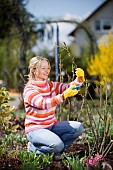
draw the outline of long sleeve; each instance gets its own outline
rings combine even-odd
[[[26,114],[25,123],[25,132],[27,133],[30,131],[41,128],[46,128],[51,126],[57,121],[55,116],[55,112],[56,106],[62,102],[63,102],[62,90],[61,86],[56,83],[57,84],[46,82],[36,82],[32,81],[34,82],[30,82],[25,86],[23,95],[24,101],[25,110]],[[59,94],[59,90],[60,90],[61,92],[61,94]],[[63,87],[64,90],[65,86],[65,84]],[[58,87],[59,89],[58,91]]]
[[[40,86],[39,82],[37,86],[37,84],[30,84],[26,85],[25,89],[24,90],[23,96],[24,100],[24,102],[35,107],[42,109],[48,109],[52,107],[56,106],[62,102],[63,102],[62,92],[66,89],[69,85],[57,82],[49,82],[45,83],[42,83]]]
[[[55,89],[51,89],[51,91],[45,90],[44,92],[41,88],[41,91],[40,88],[36,88],[30,87],[29,86],[25,88],[23,98],[24,96],[24,103],[38,108],[41,109],[48,109],[52,107],[54,107],[61,103],[62,101],[63,103],[63,99],[61,94],[58,94],[57,96]]]
[[[23,96],[25,109],[26,114],[25,123],[25,131],[26,133],[35,129],[44,128],[50,127],[51,126],[57,121],[55,115],[56,106],[62,102],[63,102],[64,98],[63,97],[62,92],[72,85],[72,83],[76,84],[73,82],[69,84],[61,83],[57,82],[35,81],[31,81],[33,82],[28,82],[25,87],[24,90]]]

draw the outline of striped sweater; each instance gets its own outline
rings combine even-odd
[[[29,81],[26,85],[24,89],[23,95],[25,110],[26,114],[25,121],[25,133],[27,133],[33,130],[41,128],[46,128],[51,126],[54,125],[57,120],[56,121],[55,112],[56,106],[62,102],[63,102],[63,97],[62,92],[71,85],[74,84],[78,85],[76,81],[74,81],[69,84],[62,83],[58,82],[40,81]]]

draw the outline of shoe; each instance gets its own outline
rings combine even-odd
[[[55,155],[53,158],[54,161],[59,161],[63,160],[64,157],[61,155],[62,156]]]
[[[35,155],[38,155],[42,153],[37,149],[39,148],[37,148],[30,142],[28,142],[27,147],[28,152],[33,152],[37,154]]]
[[[30,144],[32,143],[28,142],[27,147],[28,152],[32,152],[30,150]]]

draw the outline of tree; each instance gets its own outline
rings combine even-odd
[[[2,61],[2,67],[1,71],[5,76],[5,82],[7,89],[12,85],[13,87],[13,85],[10,80],[14,80],[14,77],[9,73],[14,73],[17,69],[18,67],[18,70],[22,76],[23,77],[26,73],[27,72],[26,67],[26,56],[30,50],[36,43],[37,34],[37,30],[36,28],[37,24],[35,23],[36,22],[30,19],[34,16],[29,13],[28,13],[25,7],[27,1],[23,0],[1,0],[0,5],[0,43],[2,47],[2,50],[1,48],[0,53],[2,53],[2,56],[0,57],[0,61]],[[24,83],[23,80],[19,83]],[[4,61],[2,58],[4,55]],[[22,79],[19,76],[20,80]],[[18,62],[18,66],[17,64]],[[15,63],[15,67],[14,65]]]
[[[99,46],[99,51],[93,56],[95,57],[91,57],[90,61],[88,63],[88,68],[87,70],[90,76],[95,76],[97,79],[97,76],[99,80],[102,85],[104,85],[106,81],[109,83],[111,83],[113,80],[113,34],[110,33],[106,39],[103,39],[102,43]]]

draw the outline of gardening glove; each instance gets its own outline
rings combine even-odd
[[[79,94],[81,94],[85,93],[86,89],[86,86],[82,84],[81,86],[76,86],[72,89],[74,90],[74,89],[78,90]]]
[[[81,68],[77,68],[75,74],[76,72],[76,75],[78,79],[78,81],[83,83],[85,80],[84,76],[84,72]]]
[[[80,90],[75,89],[75,85],[73,85],[67,89],[63,92],[64,99],[66,99],[66,98],[75,96],[79,91]]]

